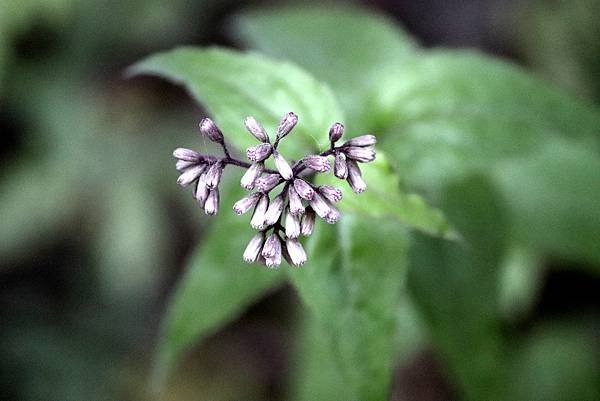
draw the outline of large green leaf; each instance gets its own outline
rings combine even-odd
[[[243,262],[242,253],[247,243],[254,233],[249,226],[247,218],[235,215],[230,208],[237,198],[242,196],[240,189],[231,192],[221,200],[222,210],[213,229],[194,253],[189,262],[188,268],[171,300],[163,326],[156,369],[155,383],[159,386],[163,384],[168,375],[176,366],[183,354],[202,339],[236,317],[253,302],[270,290],[282,283],[283,276],[279,271],[266,269],[256,265],[249,265]]]
[[[201,102],[223,130],[228,140],[240,149],[256,144],[256,140],[245,130],[243,123],[245,117],[251,115],[255,117],[272,133],[285,112],[294,111],[299,117],[299,123],[295,130],[294,141],[288,140],[282,142],[283,153],[290,157],[299,158],[307,151],[314,151],[315,147],[321,148],[328,142],[327,133],[331,123],[344,120],[336,100],[328,87],[322,84],[293,64],[273,60],[259,54],[245,53],[217,48],[204,49],[185,47],[152,56],[130,68],[130,74],[149,74],[161,76],[185,86],[197,101]]]
[[[462,242],[450,241],[417,233],[410,251],[411,268],[408,275],[408,286],[428,325],[435,346],[440,352],[466,397],[472,400],[501,399],[506,371],[506,353],[500,325],[499,288],[500,267],[506,238],[506,216],[500,205],[497,192],[489,181],[478,175],[450,185],[444,193],[443,206],[448,212],[448,216],[462,237]]]
[[[336,226],[318,225],[308,245],[309,261],[302,270],[291,270],[289,275],[323,336],[325,342],[344,382],[350,399],[371,400],[386,399],[389,390],[391,374],[396,352],[397,319],[402,318],[397,312],[399,307],[406,269],[407,231],[393,221],[370,219],[345,214]],[[332,399],[340,399],[339,395]]]
[[[368,98],[365,94],[377,79],[382,66],[401,63],[411,54],[414,48],[414,43],[412,38],[387,17],[356,8],[346,8],[327,6],[305,6],[256,11],[244,13],[236,18],[233,26],[239,40],[253,47],[275,56],[291,60],[301,65],[318,78],[332,85],[347,113],[350,129],[361,130],[368,128],[364,123],[366,115],[373,110],[367,103]]]
[[[377,159],[373,162],[361,167],[362,174],[369,187],[366,192],[356,195],[346,183],[338,180],[333,174],[325,175],[319,175],[317,179],[319,183],[333,185],[341,189],[343,193],[343,199],[338,205],[341,211],[360,215],[366,218],[391,218],[416,229],[432,234],[453,238],[455,234],[441,211],[429,205],[424,198],[417,194],[408,192],[401,187],[399,175],[393,170],[384,154],[378,150]]]

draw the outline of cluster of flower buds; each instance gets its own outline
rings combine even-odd
[[[210,119],[204,119],[200,125],[201,132],[211,140],[221,145],[226,156],[222,158],[204,155],[192,150],[180,148],[174,151],[174,155],[178,160],[176,166],[181,173],[177,182],[184,187],[196,182],[195,197],[201,204],[207,214],[217,214],[219,199],[218,186],[224,167],[230,164],[248,169],[241,179],[241,187],[252,192],[234,204],[233,209],[238,216],[253,209],[250,225],[259,232],[251,239],[243,254],[243,259],[249,263],[258,262],[273,268],[279,267],[283,257],[291,266],[302,266],[308,258],[299,238],[311,235],[317,216],[331,225],[340,219],[340,212],[334,204],[342,199],[342,190],[329,185],[314,186],[309,180],[315,173],[327,173],[332,169],[329,157],[333,157],[333,172],[338,179],[346,180],[355,193],[361,193],[367,188],[358,164],[374,161],[376,155],[373,147],[377,141],[374,135],[364,135],[350,139],[339,147],[335,145],[343,136],[344,126],[339,123],[334,123],[329,132],[330,148],[320,154],[306,156],[294,163],[289,163],[278,150],[279,142],[292,131],[299,119],[292,111],[284,116],[277,128],[273,143],[261,124],[252,117],[246,117],[245,124],[247,129],[260,143],[248,148],[246,154],[251,163],[232,159],[225,144],[223,134]],[[266,167],[265,162],[272,157],[275,171]]]

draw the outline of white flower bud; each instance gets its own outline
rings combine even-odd
[[[344,131],[344,127],[341,123],[337,122],[331,126],[329,133],[329,138],[331,143],[334,143],[338,141],[342,136]]]
[[[261,175],[264,170],[264,164],[261,162],[255,163],[250,166],[243,176],[240,182],[242,187],[248,190],[254,189],[256,179]]]
[[[289,180],[293,177],[293,173],[291,168],[287,161],[284,158],[278,151],[274,150],[273,149],[273,154],[277,170],[283,178],[285,180]]]
[[[253,207],[258,201],[261,197],[261,192],[255,192],[239,200],[234,204],[233,209],[236,214],[240,215],[245,213]]]
[[[327,172],[331,169],[331,164],[328,158],[324,156],[316,155],[310,155],[312,156],[307,156],[302,159],[302,163],[307,167],[313,170],[320,172]]]
[[[266,265],[269,267],[278,267],[281,263],[282,252],[281,247],[281,241],[279,237],[274,232],[266,240],[262,250],[261,254],[265,259]]]
[[[285,233],[288,238],[298,238],[300,235],[300,220],[298,216],[291,213],[289,207],[287,210],[285,224]]]
[[[338,153],[335,157],[334,166],[334,174],[337,178],[342,179],[346,179],[348,174],[347,165],[345,158],[342,153]]]
[[[178,177],[177,182],[180,186],[185,187],[189,186],[193,182],[203,173],[206,168],[205,163],[200,165],[196,165],[191,167],[187,169]]]
[[[290,212],[294,215],[299,215],[304,213],[304,207],[301,199],[298,194],[293,185],[290,185],[288,189],[288,195]]]
[[[199,177],[194,195],[196,199],[203,207],[208,197],[210,191],[208,187],[206,185],[206,174],[203,174]]]
[[[353,138],[345,142],[343,146],[353,146],[362,147],[371,146],[375,144],[376,144],[376,137],[373,135],[368,134],[370,135],[364,135]]]
[[[262,229],[265,224],[265,214],[269,204],[269,199],[267,195],[262,195],[257,204],[254,211],[250,224],[254,229]]]
[[[211,141],[223,144],[224,140],[223,134],[213,121],[209,118],[204,118],[199,125],[201,132],[208,137]]]
[[[294,188],[298,194],[301,198],[306,200],[310,200],[314,197],[315,192],[310,185],[303,180],[298,178],[294,179],[293,184]]]
[[[286,242],[286,249],[289,256],[294,266],[302,266],[307,260],[307,256],[305,251],[303,247],[300,242],[296,239],[288,239]]]
[[[302,219],[301,224],[301,235],[306,236],[310,236],[312,233],[314,228],[315,222],[315,214],[314,210],[310,207],[308,207]]]
[[[266,192],[270,190],[276,186],[280,183],[281,177],[279,174],[269,174],[264,176],[257,178],[255,182],[255,188],[259,191]]]
[[[221,161],[217,161],[211,165],[209,169],[206,174],[206,184],[209,189],[214,189],[218,187],[222,175],[223,169],[223,165]]]
[[[257,139],[262,142],[268,142],[269,140],[268,135],[266,131],[258,121],[254,117],[250,116],[245,119],[244,123],[248,131]]]
[[[203,159],[201,154],[195,151],[185,148],[178,148],[173,151],[173,156],[178,159],[181,160],[185,161],[198,162],[202,160]]]
[[[374,160],[376,156],[374,149],[370,147],[349,147],[344,149],[344,151],[347,157],[364,163],[370,162]]]
[[[347,162],[348,170],[348,174],[347,181],[353,191],[358,194],[364,192],[366,188],[366,184],[363,178],[359,167],[356,161],[348,158]]]
[[[208,197],[206,200],[204,207],[205,213],[208,215],[215,215],[218,213],[219,205],[219,192],[218,188],[215,188],[210,190]]]
[[[272,149],[272,145],[268,143],[261,143],[261,144],[248,148],[246,153],[249,160],[256,162],[262,161],[266,159],[271,155]]]
[[[327,185],[323,185],[318,187],[318,192],[322,195],[327,199],[333,202],[339,202],[342,198],[342,191],[339,189],[333,186]]]
[[[276,134],[276,139],[279,140],[286,136],[294,127],[298,123],[298,118],[296,114],[292,112],[285,114],[282,119],[277,129]]]
[[[243,254],[244,261],[248,263],[252,263],[256,261],[260,254],[265,238],[264,232],[260,232],[255,235],[250,241],[247,246]]]
[[[324,198],[319,195],[320,194],[315,193],[313,199],[308,202],[317,215],[325,220],[331,209],[329,205]]]
[[[283,211],[284,206],[284,202],[282,194],[275,196],[271,202],[266,212],[265,217],[265,225],[268,226],[274,225],[279,219]]]
[[[188,168],[197,164],[197,162],[191,161],[181,160],[177,160],[176,165],[176,169],[181,172],[182,172]]]

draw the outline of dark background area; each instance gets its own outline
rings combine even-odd
[[[183,1],[169,2],[55,1],[45,8],[34,2],[8,2],[0,31],[4,36],[0,61],[0,167],[0,220],[0,399],[5,400],[152,400],[148,380],[160,320],[166,303],[190,253],[211,223],[177,191],[169,154],[174,144],[189,142],[195,136],[195,123],[203,114],[181,89],[151,78],[123,79],[123,70],[143,56],[181,44],[237,46],[227,32],[229,17],[247,7],[279,5],[275,2]],[[569,91],[595,102],[600,99],[597,28],[585,16],[598,8],[597,2],[519,1],[376,1],[363,1],[362,6],[390,14],[425,46],[469,47],[515,61]],[[171,383],[170,400],[285,399],[289,376],[289,360],[294,341],[293,312],[298,302],[292,288],[285,288],[256,303],[243,317],[214,335],[192,353]],[[533,306],[511,324],[525,329],[545,317],[599,314],[600,279],[550,255],[543,270]],[[428,401],[453,399],[454,390],[434,349],[424,349],[396,369],[392,400]],[[119,239],[137,237],[120,247],[113,246]],[[65,130],[74,140],[60,136],[61,128]]]

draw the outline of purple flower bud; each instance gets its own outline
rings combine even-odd
[[[342,137],[344,130],[344,125],[338,122],[337,122],[331,126],[329,133],[329,138],[331,143],[335,143],[336,142]]]
[[[302,266],[307,260],[307,256],[305,251],[303,247],[300,242],[296,239],[288,239],[286,242],[286,246],[287,252],[294,266]]]
[[[304,207],[302,203],[302,201],[294,187],[295,186],[289,186],[288,191],[289,204],[290,212],[294,215],[299,215],[304,213]]]
[[[181,187],[186,187],[196,180],[204,171],[206,167],[205,163],[200,165],[196,165],[191,167],[187,169],[178,177],[177,182]]]
[[[284,158],[278,151],[274,150],[273,149],[273,154],[277,170],[284,179],[285,180],[289,180],[293,177],[293,173],[291,168],[287,161]]]
[[[199,178],[194,195],[197,201],[198,201],[203,207],[208,197],[210,191],[208,187],[206,185],[206,174],[202,174]]]
[[[208,197],[206,200],[204,207],[205,213],[208,215],[215,215],[218,213],[219,205],[219,192],[218,188],[215,188],[210,190]]]
[[[323,185],[318,187],[318,189],[319,193],[329,200],[333,202],[339,202],[342,198],[342,191],[339,189],[333,186],[327,185]]]
[[[294,127],[298,123],[298,118],[296,114],[292,112],[288,112],[282,119],[276,131],[276,139],[279,140],[286,136]]]
[[[331,210],[330,205],[326,202],[324,198],[319,195],[320,194],[315,193],[313,199],[308,202],[317,215],[323,219],[325,219]]]
[[[314,210],[310,207],[308,207],[302,219],[301,224],[301,235],[306,236],[310,236],[312,233],[314,228],[315,222],[315,214]]]
[[[245,119],[244,123],[248,131],[256,138],[262,142],[268,142],[269,140],[268,135],[266,131],[258,121],[254,117],[250,116]]]
[[[376,156],[374,149],[370,147],[348,147],[343,150],[349,159],[350,158],[363,163],[370,162],[374,160]]]
[[[310,200],[314,197],[315,192],[310,185],[303,180],[298,178],[294,179],[293,184],[294,188],[298,194],[302,199]]]
[[[223,165],[221,161],[217,161],[211,165],[209,169],[206,174],[206,186],[210,189],[214,189],[218,187],[222,175],[223,169]]]
[[[253,189],[255,184],[256,179],[261,175],[264,170],[264,163],[260,162],[258,163],[253,163],[248,169],[243,176],[240,182],[242,187],[248,190]]]
[[[261,229],[264,227],[265,219],[265,214],[269,204],[269,197],[263,194],[257,203],[250,223],[254,229]]]
[[[362,147],[371,146],[375,144],[376,144],[376,137],[373,135],[368,134],[370,135],[364,135],[353,138],[345,142],[343,146],[351,146]]]
[[[202,155],[199,153],[195,151],[185,148],[178,148],[173,151],[173,156],[178,159],[181,160],[185,161],[198,162],[202,160]]]
[[[182,172],[188,168],[197,164],[197,162],[182,160],[178,160],[176,163],[176,169],[181,172]]]
[[[313,170],[320,172],[327,172],[331,169],[331,164],[328,158],[324,156],[314,155],[310,155],[312,156],[307,156],[302,159],[302,163],[307,167]]]
[[[298,216],[291,213],[289,207],[287,210],[285,224],[285,233],[288,238],[298,238],[300,235],[300,220]]]
[[[272,145],[268,143],[261,143],[261,144],[248,148],[246,153],[249,160],[256,162],[262,161],[266,159],[271,155],[272,149]]]
[[[334,206],[330,204],[329,205],[330,209],[329,213],[325,216],[325,221],[330,224],[333,224],[337,222],[341,216],[339,210]]]
[[[348,174],[347,164],[344,156],[340,153],[339,153],[335,155],[334,168],[334,174],[337,178],[342,179],[346,179]]]
[[[284,205],[284,199],[282,193],[273,198],[265,214],[265,225],[268,226],[274,225],[279,219],[283,211]]]
[[[224,140],[223,134],[213,121],[209,118],[204,118],[199,125],[201,132],[208,137],[211,141],[223,144]]]
[[[281,249],[281,241],[277,234],[273,233],[266,240],[263,247],[261,254],[265,259],[267,267],[278,267],[281,263],[282,250]]]
[[[264,232],[260,232],[255,235],[250,241],[247,246],[243,254],[244,261],[248,263],[252,263],[256,261],[261,251],[265,238]]]
[[[262,194],[259,192],[255,192],[241,199],[234,204],[233,209],[236,214],[240,215],[245,213],[253,207],[258,201],[261,197]]]
[[[358,194],[364,192],[366,188],[366,184],[362,176],[361,171],[356,161],[349,159],[347,162],[348,170],[348,174],[347,181],[354,192]]]
[[[280,183],[281,177],[279,174],[270,174],[257,178],[254,183],[255,187],[258,191],[266,192],[270,190],[276,186]]]

